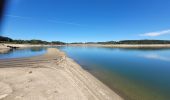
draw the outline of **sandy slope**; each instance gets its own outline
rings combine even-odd
[[[3,44],[0,44],[0,53],[5,53],[9,51],[11,49],[9,48]]]
[[[6,43],[3,45],[8,46],[17,47],[22,48],[35,47],[41,47],[45,46],[43,47],[49,46],[51,45],[45,45],[41,44],[43,45],[39,44],[33,44],[35,45],[31,44],[6,44]]]
[[[123,99],[90,74],[84,70],[77,64],[72,60],[70,58],[66,57],[64,53],[59,51],[59,50],[50,48],[52,49],[48,49],[48,51],[46,55],[36,57],[17,59],[4,60],[0,60],[0,100],[55,100],[121,100]]]
[[[38,44],[34,45],[30,44],[9,44],[3,43],[5,44],[1,43],[0,44],[0,54],[3,53],[9,53],[7,52],[11,50],[11,48],[7,46],[16,47],[18,47],[20,49],[26,48],[37,47],[46,47],[57,46],[61,46],[59,45],[42,45]]]

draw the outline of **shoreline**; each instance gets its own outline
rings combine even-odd
[[[85,46],[89,47],[87,46],[92,47],[104,47],[119,48],[170,48],[170,44],[68,44],[68,46]]]
[[[156,47],[154,48],[159,47],[161,47],[170,48],[170,44],[72,44],[58,45],[53,45],[39,44],[12,44],[4,43],[0,43],[0,49],[3,48],[9,48],[6,46],[9,46],[21,48],[37,47],[42,47],[57,46],[92,46],[97,47],[95,46],[100,47],[111,47],[115,48],[119,47],[122,48],[120,47],[125,48],[132,48],[135,47],[133,48],[140,47],[138,48],[142,47],[140,48],[145,47]]]
[[[9,51],[13,49],[22,49],[26,48],[39,47],[47,47],[58,46],[62,46],[60,45],[51,45],[37,44],[32,45],[34,44],[10,44],[0,43],[0,54],[3,53],[1,54],[6,53]]]
[[[114,100],[112,99],[119,100],[123,100],[123,98],[119,96],[116,92],[113,91],[92,75],[88,72],[85,70],[78,64],[73,60],[71,58],[67,57],[65,53],[53,48],[48,48],[47,53],[41,56],[32,57],[28,58],[20,58],[4,60],[0,60],[0,94],[0,99],[7,100],[12,100],[16,98],[18,100],[36,100],[62,100],[69,100],[67,99],[76,100]]]
[[[159,48],[163,49],[170,48],[170,44],[139,44],[141,45],[137,44],[75,44],[59,45],[52,45],[36,44],[32,45],[34,44],[7,44],[3,43],[5,44],[0,43],[0,54],[3,53],[7,53],[9,51],[14,48],[21,49],[25,48],[38,47],[51,47],[62,46],[66,46],[81,47],[101,47],[116,48],[135,49],[144,49],[142,48],[146,49],[144,48],[153,49],[159,49]]]

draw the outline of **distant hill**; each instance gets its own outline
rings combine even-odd
[[[39,40],[35,39],[31,40],[15,40],[8,37],[6,37],[0,36],[0,43],[9,43],[22,44],[47,44],[58,45],[62,45],[66,44],[66,43],[58,41],[54,41],[50,42]]]
[[[125,40],[117,42],[119,44],[170,44],[170,40]]]
[[[11,38],[7,37],[0,36],[0,41],[8,42],[12,42],[13,40]]]
[[[79,42],[69,43],[72,44],[170,44],[170,40],[124,40],[120,41],[114,41],[98,42],[87,42],[85,43]],[[9,43],[24,44],[47,44],[58,45],[62,45],[66,44],[66,43],[59,41],[55,41],[49,42],[35,39],[31,40],[15,40],[8,37],[6,37],[0,36],[0,43]]]
[[[114,41],[100,42],[95,42],[98,44],[170,44],[170,40],[123,40],[121,41]]]

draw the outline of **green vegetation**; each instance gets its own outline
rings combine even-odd
[[[117,44],[170,44],[170,40],[125,40],[117,42]]]
[[[109,41],[105,42],[97,42],[97,44],[117,44],[117,42],[115,41]]]
[[[0,42],[12,42],[12,39],[7,37],[0,36]]]
[[[69,43],[72,44],[170,44],[170,40],[123,40],[121,41],[114,41],[98,42],[89,42],[83,43],[84,42],[79,42]],[[59,45],[65,45],[66,43],[59,41],[54,41],[50,42],[39,40],[34,39],[32,40],[14,40],[8,37],[6,37],[0,36],[0,43],[9,43],[24,44],[44,44]]]
[[[170,40],[123,40],[121,41],[114,41],[100,42],[88,42],[85,44],[170,44]]]
[[[66,43],[58,41],[52,41],[51,44],[56,45],[65,45]]]
[[[58,41],[54,41],[50,42],[39,40],[34,39],[32,40],[14,40],[10,38],[6,37],[0,36],[0,43],[7,43],[20,44],[47,44],[58,45],[62,45],[66,44],[66,43]]]
[[[82,42],[72,42],[74,43],[69,43],[72,44],[86,44]]]

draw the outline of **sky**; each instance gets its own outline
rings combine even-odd
[[[170,0],[9,0],[4,16],[3,26],[2,30],[1,35],[10,37],[14,39],[39,39],[49,41],[77,42],[88,42],[105,41],[109,41],[113,40],[115,41],[124,40],[147,39],[159,39],[164,40],[162,39],[169,40],[170,38]]]

